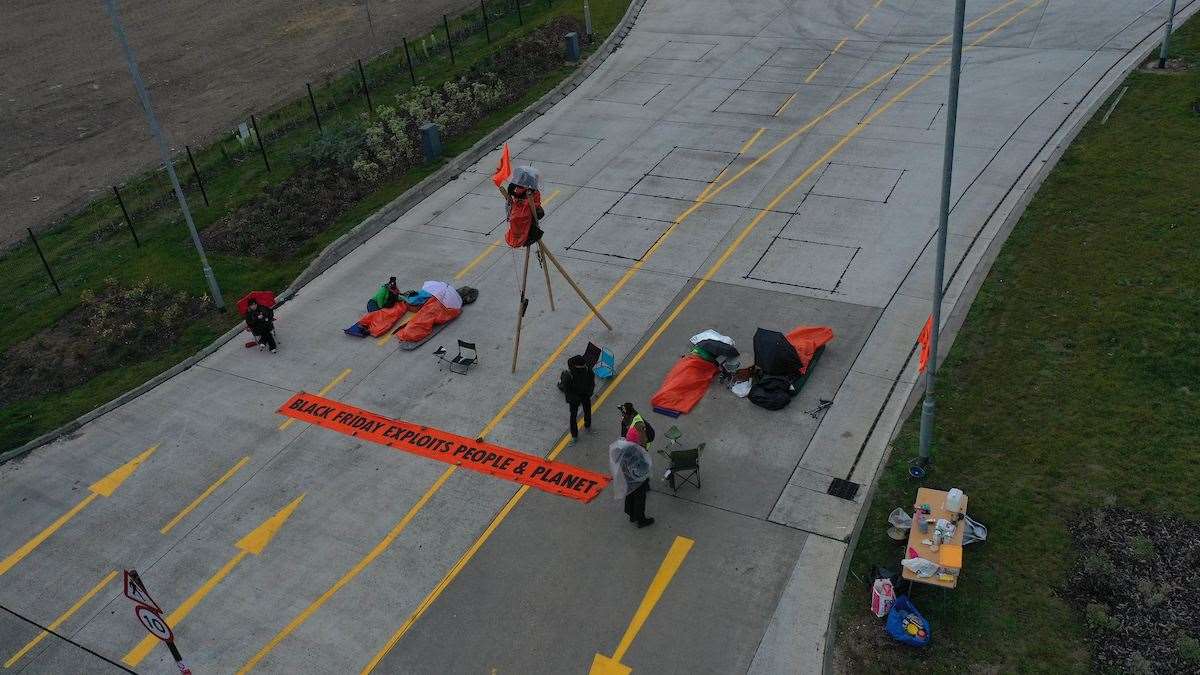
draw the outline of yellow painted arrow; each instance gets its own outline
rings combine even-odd
[[[237,553],[166,618],[168,623],[173,629],[248,555],[260,555],[272,539],[302,501],[304,493],[236,542]],[[148,635],[124,656],[122,661],[132,667],[138,666],[160,641],[152,635]]]
[[[620,662],[676,572],[693,545],[694,540],[677,536],[650,585],[621,641],[611,657],[597,653],[589,670],[590,675],[628,675],[633,670]]]
[[[90,494],[10,555],[0,562],[0,575],[4,574],[28,555],[85,508],[99,496],[109,497],[119,488],[121,484],[133,474],[140,464],[156,451],[159,446],[154,445],[109,474],[89,486]]]

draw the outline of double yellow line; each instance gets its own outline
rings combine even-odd
[[[947,60],[931,68],[927,73],[873,112],[809,167],[752,220],[729,246],[598,398],[597,405],[602,404],[674,320],[728,260],[766,215],[772,209],[821,165],[859,134],[872,122],[948,64]],[[902,61],[791,133],[718,186],[700,196],[674,220],[667,230],[641,259],[633,264],[596,305],[601,309],[614,298],[666,242],[679,226],[705,204],[743,178],[752,170],[836,112],[895,74],[900,69],[948,42],[952,36],[947,35]],[[239,674],[250,671],[344,586],[350,582],[396,540],[417,513],[445,483],[456,468],[448,467],[387,535],[345,574],[282,629],[240,669]],[[462,570],[529,490],[523,485],[501,509],[481,534],[366,666],[362,672],[371,672]],[[583,318],[479,433],[480,438],[489,435],[591,322],[591,314]],[[1045,0],[1034,0],[1023,9],[985,34],[970,46],[975,46],[1037,6]],[[968,30],[1021,0],[1009,0],[968,24]],[[564,434],[548,457],[556,458],[566,446],[567,438]]]

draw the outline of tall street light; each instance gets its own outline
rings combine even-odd
[[[921,464],[927,464],[931,456],[931,444],[936,404],[934,391],[936,376],[944,272],[952,182],[954,154],[966,0],[956,0],[951,68],[949,86],[943,167],[943,175],[937,241],[935,272],[933,282],[932,316],[929,349],[930,354],[926,374],[926,388],[921,417],[919,455]]]
[[[104,0],[106,10],[112,21],[115,34],[123,50],[134,85],[153,135],[158,144],[161,160],[165,166],[195,247],[199,256],[203,273],[208,283],[213,301],[217,309],[223,310],[225,306],[219,286],[205,254],[202,243],[198,235],[190,210],[174,168],[163,132],[153,110],[150,98],[140,74],[135,55],[127,39],[118,11],[115,0]]]
[[[1170,39],[1173,28],[1173,22],[1176,12],[1176,0],[1171,0],[1169,14],[1167,21],[1159,58],[1158,69],[1165,69],[1169,53],[1169,47]]]

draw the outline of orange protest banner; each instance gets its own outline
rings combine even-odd
[[[396,449],[476,471],[584,502],[590,502],[610,483],[609,476],[437,429],[385,417],[341,402],[301,391],[283,404],[277,412],[282,415]]]

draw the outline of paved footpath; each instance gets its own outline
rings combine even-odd
[[[496,153],[463,173],[304,288],[279,314],[280,352],[273,357],[231,342],[196,366],[70,435],[0,469],[0,602],[139,672],[174,672],[167,650],[144,638],[113,571],[135,567],[173,620],[179,646],[196,672],[583,672],[602,654],[603,671],[676,672],[817,672],[823,667],[829,613],[849,539],[915,378],[914,342],[929,312],[931,251],[940,179],[952,3],[929,0],[649,0],[623,44],[582,86],[510,140],[515,162],[536,164],[545,180],[547,242],[615,327],[605,331],[556,277],[553,313],[536,266],[517,375],[509,374],[518,259],[495,241],[502,234],[500,201],[488,179]],[[1152,0],[971,0],[949,244],[948,310],[969,290],[973,273],[1056,151],[1163,23],[1165,4]],[[704,441],[702,487],[670,492],[656,473],[647,507],[657,524],[637,531],[607,494],[585,504],[282,418],[274,410],[297,391],[318,392],[365,409],[607,473],[606,447],[617,431],[615,404],[630,400],[642,409],[692,335],[709,327],[733,336],[748,355],[757,326],[786,331],[800,324],[832,326],[837,336],[796,401],[780,412],[763,411],[714,384],[694,412],[677,420],[687,445]],[[441,334],[416,352],[342,335],[381,279],[393,274],[407,287],[435,278],[480,288],[480,299]],[[592,340],[615,351],[619,373],[599,394],[594,434],[566,447],[566,408],[554,383],[565,359]],[[38,630],[0,614],[0,660],[25,673],[102,672],[116,669],[52,637],[23,650]],[[482,362],[466,376],[439,370],[431,351],[458,338],[478,342]],[[862,485],[850,500],[827,494],[833,478]],[[822,397],[835,402],[818,420],[805,413]],[[660,435],[673,422],[653,414]]]

